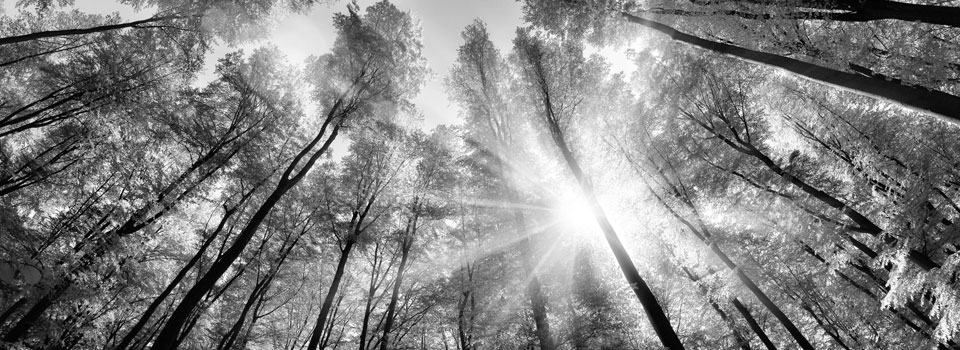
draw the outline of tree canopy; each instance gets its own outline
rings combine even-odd
[[[493,39],[491,24],[479,18],[459,29],[460,42],[445,49],[453,64],[440,70],[429,58],[421,15],[389,1],[118,1],[140,17],[88,13],[66,0],[18,1],[0,21],[0,349],[380,349],[960,349],[960,4],[954,2],[871,0],[522,1],[523,22],[509,42]],[[285,13],[309,13],[321,6],[335,6],[329,50],[295,63],[267,35]],[[427,125],[423,98],[448,100],[459,112],[456,125]],[[431,81],[441,81],[446,95],[423,95]]]

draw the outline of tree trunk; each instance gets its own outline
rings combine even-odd
[[[728,44],[711,41],[681,32],[670,26],[622,12],[621,14],[627,21],[645,26],[667,35],[674,40],[753,63],[790,72],[800,77],[862,95],[891,102],[926,113],[932,114],[947,122],[960,125],[960,97],[939,91],[917,86],[909,86],[825,67],[778,55],[757,51]]]
[[[398,268],[397,275],[395,279],[390,302],[387,309],[387,314],[384,323],[383,335],[380,344],[380,350],[387,350],[390,342],[390,335],[395,319],[398,300],[404,272],[408,259],[410,249],[412,245],[413,237],[411,236],[416,230],[415,224],[417,220],[416,215],[408,225],[407,231],[402,243],[401,252],[401,259]]]
[[[656,333],[664,346],[669,349],[684,349],[684,348],[663,309],[653,292],[639,274],[630,257],[619,238],[617,233],[609,221],[580,165],[567,145],[553,109],[549,88],[546,84],[546,79],[541,62],[537,59],[532,59],[530,63],[534,66],[537,77],[543,105],[545,109],[544,118],[553,140],[560,151],[568,167],[579,184],[580,189],[587,201],[592,215],[598,224],[620,267],[628,284],[638,298],[646,313]]]
[[[358,350],[366,350],[368,346],[367,341],[367,335],[369,332],[370,319],[374,309],[382,297],[377,298],[376,305],[374,301],[377,291],[386,279],[386,272],[382,269],[384,257],[381,257],[381,245],[378,241],[374,248],[374,259],[371,268],[371,275],[367,291],[364,313],[361,329],[358,342],[359,343]],[[386,269],[388,271],[396,259],[396,255],[393,255]]]
[[[869,0],[857,5],[845,6],[841,9],[836,6],[821,6],[830,8],[822,8],[812,11],[797,11],[771,14],[765,13],[748,12],[736,10],[692,11],[677,9],[652,8],[642,12],[647,12],[668,15],[675,15],[693,17],[703,17],[719,15],[731,16],[753,20],[827,20],[851,22],[864,22],[878,20],[890,19],[956,27],[960,27],[960,7],[915,4],[883,0]],[[765,2],[757,2],[749,1],[753,3],[762,4]]]
[[[59,30],[44,31],[21,35],[0,38],[0,46],[41,39],[57,37],[81,35],[115,30],[134,27],[151,23],[172,19],[185,18],[185,16],[173,15],[158,16],[136,21],[109,25],[105,25],[86,28]]]
[[[310,350],[317,350],[323,333],[323,328],[326,322],[341,281],[350,253],[355,243],[356,238],[350,236],[347,240],[341,254],[333,279],[326,295],[320,311],[313,331],[307,349]]]
[[[749,311],[738,299],[734,298],[732,302],[737,310],[744,318],[750,327],[758,337],[765,346],[770,350],[776,350],[776,347],[769,338],[765,332]]]
[[[695,218],[699,221],[697,226],[685,218],[670,205],[648,185],[647,187],[658,201],[666,208],[668,212],[693,234],[696,238],[709,247],[712,252],[722,261],[725,266],[735,273],[738,278],[760,302],[781,324],[795,340],[802,349],[809,350],[815,349],[809,341],[789,317],[766,294],[717,244],[713,236],[702,222],[693,204],[679,189],[673,186],[672,190],[676,196],[690,208],[694,210]],[[670,177],[658,168],[656,173],[665,181],[670,184]],[[640,172],[639,166],[628,156],[628,161],[635,167],[635,171]],[[679,186],[683,187],[682,182]]]
[[[300,181],[325,152],[336,137],[342,124],[344,116],[339,115],[339,110],[342,100],[337,100],[330,110],[324,123],[315,138],[296,155],[281,177],[276,188],[255,213],[230,247],[210,268],[204,276],[189,290],[171,316],[157,337],[152,350],[168,350],[176,346],[175,342],[192,311],[241,254],[268,215],[284,195]],[[332,122],[333,127],[329,136],[320,148],[311,155],[300,170],[296,171],[299,164],[322,139],[327,128]]]
[[[514,224],[517,226],[518,234],[523,237],[520,243],[523,250],[522,259],[525,267],[532,276],[526,290],[527,296],[530,302],[532,315],[534,320],[535,330],[535,334],[542,350],[555,350],[556,346],[551,333],[547,309],[547,299],[542,289],[542,284],[536,271],[536,265],[533,259],[534,253],[534,246],[528,235],[529,231],[525,217],[522,211],[518,208],[513,208]],[[513,188],[505,188],[510,203],[518,203],[519,197]],[[501,179],[508,179],[507,174],[501,174]]]
[[[868,0],[860,2],[861,7],[852,12],[875,19],[894,19],[912,22],[916,22],[949,26],[956,27],[960,27],[960,7],[950,6],[943,6],[908,3],[884,0]]]
[[[249,197],[245,196],[236,206],[232,207],[226,211],[218,226],[211,234],[201,245],[197,252],[169,283],[165,289],[155,298],[141,316],[137,323],[129,329],[127,334],[114,349],[121,350],[126,349],[150,319],[156,310],[176,287],[193,267],[197,263],[225,226],[228,220],[237,210],[242,203]],[[252,194],[253,190],[248,193]]]
[[[685,274],[693,283],[697,285],[698,289],[721,319],[730,329],[740,348],[744,350],[750,350],[750,343],[740,332],[737,328],[735,323],[709,295],[707,289],[703,286],[697,283],[700,278],[692,273],[687,267],[681,267]]]

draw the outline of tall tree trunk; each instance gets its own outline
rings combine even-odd
[[[313,140],[296,155],[282,175],[276,188],[258,209],[227,251],[216,261],[212,265],[205,275],[189,290],[162,329],[153,345],[152,350],[168,350],[176,346],[175,341],[180,334],[192,311],[242,253],[267,216],[286,193],[303,179],[316,162],[326,151],[337,135],[346,116],[341,114],[339,110],[343,101],[339,98],[331,108],[320,130]],[[331,133],[324,142],[311,156],[310,154],[323,138],[329,125],[333,123]],[[297,169],[304,157],[308,157],[301,169]]]
[[[757,51],[728,44],[707,40],[681,32],[672,27],[627,13],[620,13],[627,21],[645,26],[667,35],[676,41],[684,43],[760,65],[785,70],[805,79],[832,86],[862,95],[891,102],[939,117],[944,121],[960,125],[960,97],[943,92],[918,86],[909,86],[834,69],[774,54]]]
[[[85,272],[110,250],[121,238],[135,234],[164,215],[177,204],[198,188],[200,184],[209,178],[225,164],[230,159],[239,152],[242,145],[235,148],[225,155],[225,160],[210,169],[200,174],[198,178],[191,182],[186,181],[191,175],[200,170],[202,166],[212,161],[228,143],[237,140],[240,135],[228,140],[225,135],[219,144],[206,152],[204,156],[199,158],[180,174],[178,178],[167,185],[158,195],[155,202],[142,206],[139,212],[143,212],[153,206],[160,205],[160,210],[147,217],[135,214],[127,218],[125,222],[117,227],[106,232],[100,232],[108,227],[107,225],[94,227],[89,232],[97,232],[101,234],[87,236],[96,238],[82,240],[74,247],[74,251],[80,254],[77,263],[63,279],[59,281],[10,329],[4,337],[4,341],[15,342],[27,335],[30,330],[49,308],[58,300],[60,296],[73,286],[75,276]],[[173,190],[178,188],[186,182],[186,187],[171,200],[164,201],[165,197],[172,194]],[[85,251],[85,245],[91,243],[95,245],[89,253]]]
[[[355,243],[356,238],[350,237],[347,240],[342,250],[334,276],[318,315],[316,323],[307,348],[309,350],[317,350],[320,343],[324,328],[335,297],[337,293],[350,253]]]
[[[259,184],[244,195],[237,204],[226,210],[217,227],[201,245],[197,252],[169,283],[165,289],[155,298],[143,313],[136,324],[133,325],[115,349],[120,350],[126,349],[147,323],[153,314],[179,284],[187,274],[199,261],[209,246],[221,233],[229,219],[242,205],[249,197],[259,185]]]
[[[692,11],[676,9],[653,8],[643,11],[657,14],[693,17],[704,17],[720,15],[731,16],[753,20],[826,20],[850,22],[864,22],[878,20],[891,19],[956,27],[960,27],[960,7],[915,4],[883,0],[862,1],[859,6],[838,11],[838,9],[825,9],[809,11],[795,11],[779,13],[762,13],[734,10]]]
[[[514,207],[513,212],[515,225],[519,234],[523,237],[520,243],[522,251],[522,260],[525,267],[531,276],[529,284],[527,286],[526,293],[531,305],[531,313],[534,319],[535,333],[542,350],[555,350],[556,346],[551,333],[547,309],[547,299],[542,288],[542,283],[536,270],[536,264],[534,260],[534,245],[530,238],[530,230],[522,210]],[[510,203],[518,203],[520,197],[513,188],[505,188]],[[501,174],[501,180],[510,178],[505,174]]]
[[[380,350],[387,350],[390,343],[390,335],[395,321],[397,305],[406,265],[408,260],[409,254],[413,241],[413,235],[416,231],[417,217],[415,216],[409,223],[402,242],[401,253],[401,257],[393,287],[390,303],[388,304],[387,313],[384,323],[383,333],[380,343]]]
[[[752,315],[747,307],[741,303],[738,299],[734,298],[732,302],[734,306],[743,317],[750,327],[766,347],[770,350],[776,350],[776,347],[769,338],[766,333],[756,320]]]
[[[350,226],[333,279],[326,295],[310,338],[307,349],[310,350],[317,350],[320,345],[326,322],[333,304],[333,300],[337,294],[349,255],[359,236],[363,231],[363,223],[373,205],[376,200],[376,195],[371,195],[366,202],[364,208],[355,208],[350,222]]]
[[[579,184],[580,189],[586,200],[594,217],[614,255],[628,284],[635,294],[643,307],[656,333],[664,346],[669,349],[684,349],[684,348],[657,298],[640,275],[628,253],[624,247],[597,198],[590,183],[564,138],[551,98],[550,91],[540,57],[530,57],[530,63],[533,67],[537,86],[544,109],[543,116],[553,141],[560,151],[567,166]]]
[[[58,37],[73,36],[110,31],[127,28],[131,28],[171,19],[185,18],[188,16],[174,15],[168,15],[164,16],[157,16],[141,20],[117,24],[97,26],[86,28],[44,31],[21,35],[0,38],[0,46],[35,40]]]
[[[374,259],[371,268],[371,274],[368,286],[361,329],[359,336],[359,350],[364,350],[368,349],[367,336],[369,332],[370,319],[374,309],[383,296],[375,298],[377,291],[386,279],[387,272],[396,260],[395,254],[390,258],[390,262],[384,272],[383,265],[384,257],[381,257],[381,243],[377,242],[374,248]]]
[[[739,280],[743,283],[760,302],[783,326],[803,350],[814,350],[815,348],[803,334],[790,318],[783,312],[775,302],[770,299],[748,275],[734,262],[726,254],[716,243],[711,235],[706,231],[700,231],[670,207],[668,205],[667,209],[700,240],[709,247],[720,260],[732,271],[734,271]],[[657,195],[657,197],[666,207],[666,202]]]
[[[881,235],[885,231],[863,214],[840,199],[806,182],[801,178],[781,167],[765,153],[754,145],[752,141],[741,136],[739,131],[735,131],[732,136],[720,130],[687,111],[681,110],[682,114],[688,119],[701,127],[734,150],[744,155],[752,157],[762,163],[764,167],[810,196],[824,204],[839,211],[855,224],[853,225],[838,223],[851,231],[863,233],[882,239],[884,243],[891,245],[897,244],[899,240],[891,235]],[[928,271],[941,266],[933,260],[926,253],[913,249],[907,249],[908,260],[923,269]],[[858,249],[872,258],[878,256],[876,252],[844,231],[839,233]],[[725,108],[714,104],[703,118],[714,118],[708,114],[717,108]],[[727,124],[728,130],[736,130],[735,125]],[[743,176],[739,176],[748,181],[752,181]],[[824,218],[828,221],[832,219]]]
[[[461,62],[476,69],[475,81],[481,89],[472,91],[479,98],[475,101],[485,110],[484,127],[494,139],[493,146],[496,166],[499,171],[498,176],[509,203],[519,203],[519,195],[511,183],[512,175],[507,169],[508,165],[503,158],[508,156],[507,151],[516,146],[507,123],[508,119],[497,84],[500,77],[497,73],[500,62],[488,58],[500,55],[489,51],[493,45],[485,33],[482,38],[475,38],[460,48],[465,53],[469,52],[474,58]],[[532,315],[534,319],[535,330],[541,349],[548,350],[556,350],[556,345],[551,334],[547,309],[547,299],[543,292],[542,284],[535,270],[533,246],[528,237],[528,229],[523,216],[523,211],[513,207],[514,223],[521,240],[522,257],[524,266],[532,276],[526,290],[527,297],[530,301]],[[461,342],[465,342],[461,317],[458,321],[461,332]],[[461,307],[460,311],[462,317],[463,309]],[[463,350],[467,349],[466,342]],[[465,292],[464,299],[469,292]]]
[[[858,2],[861,7],[853,11],[854,13],[866,16],[875,19],[894,19],[911,22],[916,22],[949,26],[956,27],[960,27],[960,7],[952,6],[943,6],[909,3],[884,0],[869,0]]]
[[[697,283],[700,279],[700,277],[695,275],[686,267],[681,267],[685,274],[693,283],[697,285],[698,289],[721,319],[730,329],[740,348],[744,350],[750,350],[750,343],[737,328],[735,323],[711,297],[705,287]]]
[[[740,281],[781,324],[795,340],[802,349],[809,350],[815,349],[813,346],[796,325],[762,289],[722,250],[701,219],[700,214],[693,202],[687,197],[684,184],[665,173],[659,166],[654,173],[668,185],[668,190],[688,208],[692,210],[696,224],[685,218],[647,183],[647,188],[664,208],[699,240],[709,248],[723,263],[727,268],[734,272]],[[628,161],[639,175],[643,175],[639,164],[623,150]],[[669,162],[666,163],[672,168]]]

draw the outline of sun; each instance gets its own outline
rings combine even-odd
[[[551,203],[550,210],[555,226],[563,235],[581,239],[587,239],[589,240],[597,238],[598,225],[590,206],[580,191],[570,190],[565,191]]]

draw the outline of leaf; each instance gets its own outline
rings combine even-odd
[[[14,281],[14,271],[13,267],[8,264],[4,262],[0,262],[0,281],[11,285]]]
[[[27,265],[23,265],[20,271],[26,283],[32,285],[37,283],[41,280],[42,276],[42,272],[36,267]]]

